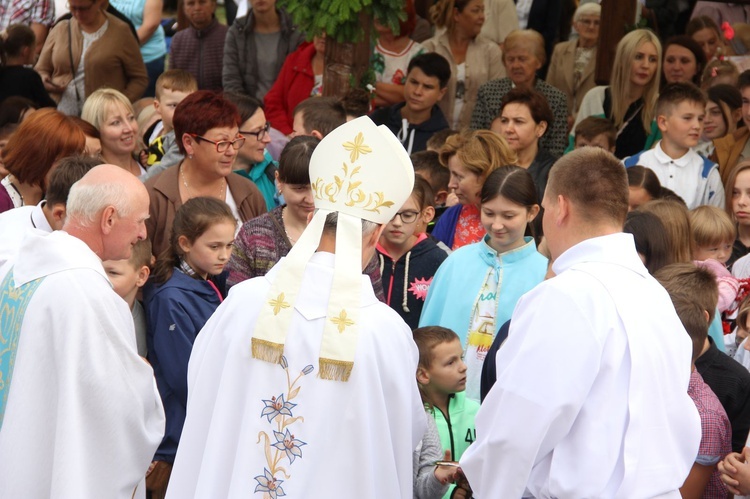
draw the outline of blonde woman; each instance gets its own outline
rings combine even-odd
[[[451,77],[448,84],[448,90],[439,104],[451,128],[456,129],[468,126],[476,102],[478,89],[485,82],[505,76],[505,70],[502,64],[502,56],[498,45],[480,34],[485,19],[484,8],[484,0],[439,0],[431,9],[431,16],[439,34],[423,43],[424,49],[428,52],[436,52],[447,59],[451,67]]]
[[[656,35],[651,31],[640,29],[629,33],[618,43],[609,86],[597,86],[587,92],[583,99],[573,128],[570,133],[570,143],[572,144],[576,125],[588,116],[598,116],[610,119],[618,130],[616,142],[615,155],[621,159],[649,148],[661,137],[655,122],[655,110],[661,71],[662,47]]]

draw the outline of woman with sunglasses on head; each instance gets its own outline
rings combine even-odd
[[[241,122],[239,129],[245,140],[243,146],[239,149],[234,171],[254,182],[263,196],[268,212],[279,205],[278,194],[275,184],[275,175],[278,165],[266,148],[271,142],[270,125],[266,118],[262,104],[258,99],[250,96],[232,93],[228,93],[223,96],[237,107]]]
[[[189,199],[201,196],[213,197],[227,203],[238,221],[241,223],[267,212],[263,196],[252,182],[233,172],[234,164],[239,151],[247,139],[239,133],[240,116],[235,105],[216,93],[209,91],[197,91],[188,96],[176,107],[173,119],[174,130],[180,151],[184,156],[184,161],[147,180],[145,184],[150,194],[150,217],[146,222],[148,235],[152,242],[154,256],[158,255],[169,246],[170,229],[177,209]]]

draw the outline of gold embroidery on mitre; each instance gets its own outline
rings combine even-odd
[[[352,163],[356,162],[360,154],[364,155],[372,152],[372,149],[364,143],[364,136],[362,132],[359,132],[355,138],[353,142],[345,142],[343,146],[345,150],[350,151],[350,160]]]
[[[332,323],[338,327],[339,333],[343,333],[346,327],[354,325],[354,321],[348,318],[347,315],[346,310],[342,309],[338,317],[334,317],[330,319]]]
[[[361,166],[352,165],[351,172],[347,164],[342,162],[343,177],[334,174],[333,181],[327,183],[319,176],[312,184],[313,191],[316,199],[327,200],[332,203],[337,203],[346,182],[345,203],[346,207],[359,207],[364,210],[380,214],[380,208],[391,208],[395,202],[386,199],[382,191],[367,193],[361,188],[362,181],[353,178],[361,172]],[[345,142],[343,146],[345,150],[350,151],[351,164],[358,160],[359,156],[371,153],[372,149],[364,143],[364,134],[360,131],[352,142]]]
[[[285,297],[283,292],[279,294],[277,298],[269,301],[268,304],[273,307],[273,314],[277,316],[282,309],[289,308],[290,304],[285,301]]]

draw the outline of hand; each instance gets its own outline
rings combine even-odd
[[[43,81],[43,84],[46,90],[51,93],[61,93],[66,89],[63,87],[55,84],[50,80],[48,79]]]
[[[445,207],[450,207],[455,205],[459,203],[459,200],[455,192],[455,189],[451,189],[451,193],[446,197]]]
[[[456,487],[451,497],[463,497],[470,498],[472,495],[472,491],[468,480],[462,470],[459,466],[456,471],[455,479]],[[458,495],[460,489],[462,491],[466,494],[464,496]]]
[[[443,485],[454,482],[456,473],[458,468],[451,466],[436,466],[434,473],[437,480]],[[442,461],[451,462],[451,450],[446,450]]]
[[[146,489],[151,492],[152,499],[160,499],[165,496],[172,469],[172,464],[164,461],[153,461],[146,475]]]
[[[743,449],[743,454],[731,453],[718,463],[718,468],[721,480],[725,483],[732,494],[739,495],[745,495],[750,493],[750,467],[744,455],[748,448]]]

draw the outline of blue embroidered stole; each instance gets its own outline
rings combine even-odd
[[[32,297],[44,278],[40,278],[25,284],[17,288],[14,286],[13,271],[11,268],[0,286],[0,429],[2,427],[15,361],[20,335],[21,328],[27,307]]]

